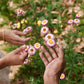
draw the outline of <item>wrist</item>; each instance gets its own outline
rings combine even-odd
[[[44,76],[44,84],[59,84],[59,75],[46,74]]]
[[[7,66],[7,61],[6,63],[5,57],[4,57],[0,59],[0,69],[1,69]]]

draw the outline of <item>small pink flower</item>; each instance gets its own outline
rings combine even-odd
[[[34,45],[35,49],[39,49],[41,46],[41,44],[39,43],[35,43]]]
[[[48,39],[46,43],[47,45],[47,46],[51,47],[55,46],[55,40],[51,39],[49,39],[49,41]]]
[[[34,55],[36,53],[36,49],[32,46],[28,49],[28,54],[30,55]]]
[[[47,25],[48,24],[48,20],[44,19],[46,20],[44,20],[40,23],[43,25]]]
[[[30,47],[28,44],[26,47],[25,45],[25,52],[27,52]]]
[[[65,78],[66,81],[68,81],[68,78]]]
[[[29,63],[29,60],[27,59],[25,59],[24,63],[25,65]]]
[[[15,29],[17,28],[17,24],[14,24],[12,28]]]
[[[47,34],[45,37],[45,41],[49,40],[50,39],[54,39],[55,38],[53,34]]]
[[[74,19],[74,23],[77,24],[81,23],[80,22],[80,20],[78,19]]]
[[[30,33],[32,31],[32,27],[30,26],[26,28],[25,31],[26,33]]]
[[[61,81],[62,80],[65,78],[65,74],[63,72],[60,77]]]
[[[44,35],[48,33],[49,32],[49,28],[47,27],[42,27],[41,29],[41,33]]]
[[[21,16],[24,12],[22,9],[18,9],[17,12],[17,16]]]
[[[68,19],[68,24],[71,24],[69,25],[73,24],[74,21],[71,19],[69,21]]]
[[[76,17],[79,18],[81,17],[81,14],[76,14]]]

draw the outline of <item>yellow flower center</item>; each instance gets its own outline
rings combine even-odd
[[[49,40],[49,44],[53,44],[53,41],[51,40]]]
[[[27,46],[24,48],[27,49]]]
[[[39,47],[39,44],[36,44],[36,47]]]
[[[45,27],[43,30],[44,31],[46,31]]]
[[[33,49],[30,49],[31,52],[33,52]]]
[[[45,19],[43,22],[44,23],[46,23]]]
[[[62,78],[65,76],[62,74],[61,77]]]
[[[78,21],[77,18],[76,21]]]
[[[20,12],[20,9],[17,11]]]
[[[26,60],[26,58],[24,62],[28,62]]]
[[[69,21],[72,22],[72,20]]]
[[[51,36],[47,36],[48,39],[51,39]]]
[[[27,28],[27,30],[30,30],[30,28]]]

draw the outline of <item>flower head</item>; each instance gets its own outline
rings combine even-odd
[[[37,23],[39,27],[41,24],[41,20],[37,20],[39,21]]]
[[[79,18],[81,17],[81,14],[77,13],[79,14],[76,14],[76,17]]]
[[[32,46],[28,49],[28,54],[30,55],[34,55],[36,53],[36,49]]]
[[[62,80],[65,78],[65,74],[63,72],[60,77],[61,81]]]
[[[74,19],[74,23],[77,24],[81,23],[80,22],[80,20],[78,19]]]
[[[25,65],[29,63],[29,60],[27,59],[25,59],[24,63]]]
[[[35,43],[34,45],[35,49],[39,49],[41,46],[41,44],[39,43]]]
[[[28,44],[26,47],[25,45],[25,52],[27,52],[30,47]]]
[[[48,33],[49,29],[48,27],[42,27],[41,29],[41,33],[44,35]]]
[[[55,46],[55,40],[51,39],[47,40],[46,44],[47,42],[47,46],[51,47]]]
[[[17,23],[17,27],[19,30],[20,26],[20,22]]]
[[[44,20],[40,23],[43,25],[47,25],[48,24],[48,20],[44,19],[46,20]]]
[[[54,34],[57,34],[58,33],[57,28],[55,31],[54,29]]]
[[[17,16],[21,16],[24,12],[22,9],[17,9]]]
[[[21,24],[24,24],[25,20],[26,19],[22,19],[21,22]]]
[[[26,28],[25,31],[26,33],[30,33],[32,31],[32,27],[30,26]]]
[[[60,47],[66,48],[67,46],[67,45],[64,40],[60,41],[62,40],[58,40],[57,45]]]
[[[17,28],[17,24],[14,24],[12,28],[15,29]]]
[[[69,25],[73,24],[73,20],[71,18],[69,21],[68,19],[68,24],[71,24]]]
[[[45,41],[49,40],[50,39],[54,39],[55,38],[53,34],[47,34],[45,37]]]

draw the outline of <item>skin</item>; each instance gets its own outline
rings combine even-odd
[[[24,61],[27,55],[27,53],[25,52],[23,47],[21,47],[11,52],[7,55],[4,57],[0,59],[0,69],[1,69],[7,66],[15,65],[19,65],[23,64]],[[4,41],[6,41],[14,45],[22,45],[27,43],[30,39],[30,37],[27,38],[21,37],[19,35],[23,36],[21,35],[25,35],[25,33],[19,31],[13,30],[15,31],[11,30],[13,31],[9,30],[6,30],[4,33]],[[3,33],[4,32],[0,31],[0,40],[3,40]]]
[[[25,35],[27,35],[25,33],[15,30],[6,30],[4,33],[4,41],[8,42],[14,45],[23,45],[27,43],[30,39],[30,37],[27,38],[23,37],[19,37]],[[3,33],[4,32],[0,31],[0,40],[3,40]],[[20,35],[21,36],[19,36],[19,35]]]
[[[56,45],[54,48],[55,48],[55,51],[53,50],[53,48],[48,47],[49,51],[51,52],[52,56],[49,54],[48,51],[45,49],[45,47],[42,46],[41,48],[42,52],[39,54],[43,62],[45,65],[46,69],[45,69],[45,73],[44,73],[44,84],[59,84],[59,78],[60,78],[61,73],[62,73],[66,64],[65,59],[64,59],[64,52],[63,52],[63,48],[62,47],[59,47]],[[43,53],[45,54],[46,58],[44,56]],[[42,52],[43,52],[43,53]],[[47,59],[46,59],[47,58]]]
[[[0,69],[1,69],[7,66],[15,65],[19,65],[23,64],[25,59],[27,56],[27,52],[24,51],[24,47],[22,46],[19,48],[18,48],[15,50],[11,52],[7,55],[1,59],[0,60]]]

